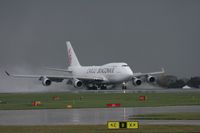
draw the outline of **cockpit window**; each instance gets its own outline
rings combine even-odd
[[[128,67],[128,65],[122,65],[122,67]]]

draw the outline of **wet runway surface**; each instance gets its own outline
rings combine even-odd
[[[93,125],[106,124],[108,120],[109,121],[118,121],[129,120],[129,118],[133,115],[141,114],[162,113],[166,113],[187,112],[200,112],[200,106],[167,106],[163,107],[146,107],[124,108],[100,108],[78,109],[53,109],[31,110],[0,110],[0,125]],[[200,120],[139,120],[140,124],[173,124],[194,125],[200,125]]]

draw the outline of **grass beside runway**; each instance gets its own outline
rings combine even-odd
[[[76,93],[59,92],[55,93],[11,93],[5,94],[7,93],[1,93],[0,96],[0,109],[47,109],[45,108],[52,109],[60,109],[68,107],[66,106],[71,104],[73,108],[101,108],[106,107],[106,104],[111,103],[120,103],[122,107],[137,107],[164,106],[187,105],[200,105],[200,93],[198,92],[184,93],[148,93],[150,92],[144,93],[90,93]],[[32,101],[41,101],[42,105],[34,107],[31,104]],[[148,98],[144,101],[140,101],[139,98],[142,94]],[[56,101],[52,99],[54,96],[58,96],[60,99]]]
[[[200,131],[200,126],[195,126],[177,125],[142,125],[138,128],[140,129],[107,129],[106,125],[88,126],[83,126],[77,125],[75,126],[0,126],[0,131],[3,133],[68,133],[66,132],[73,133],[80,133],[78,132],[85,133],[127,133],[165,133],[163,132],[168,133],[186,133],[190,132],[195,133],[199,133]]]
[[[137,115],[131,116],[130,115],[129,120],[200,120],[200,112],[194,112],[190,113],[186,112],[188,113],[159,113],[153,114]]]

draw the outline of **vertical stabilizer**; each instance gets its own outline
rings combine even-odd
[[[68,65],[71,66],[80,66],[80,64],[74,51],[71,45],[70,41],[66,41],[67,48],[68,60]]]

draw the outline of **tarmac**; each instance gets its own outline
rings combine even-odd
[[[166,113],[189,112],[200,112],[200,105],[196,105],[198,106],[175,106],[153,107],[142,107],[120,108],[97,108],[75,109],[52,109],[30,110],[0,110],[0,125],[102,125],[107,124],[108,121],[130,121],[129,117],[130,119],[131,117],[132,119],[133,115],[141,114],[162,113]],[[200,125],[200,120],[138,120],[139,124],[166,125],[174,124],[181,125]]]

